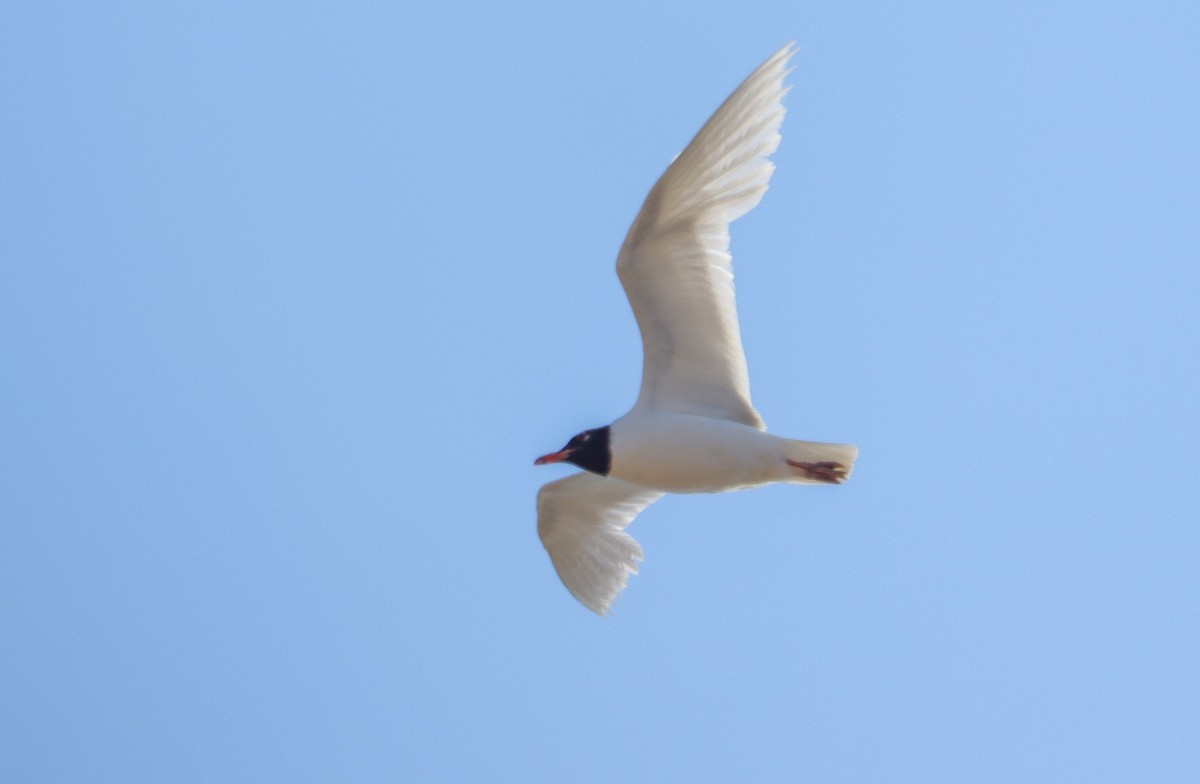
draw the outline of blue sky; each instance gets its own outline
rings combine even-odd
[[[1194,781],[1200,774],[1200,416],[1200,223],[1200,14],[1193,3],[529,3],[414,7],[392,3],[12,3],[0,15],[0,710],[0,779],[45,782],[605,781],[928,782]],[[755,402],[775,433],[858,444],[862,455],[850,484],[664,499],[633,524],[647,560],[607,620],[592,616],[561,587],[535,535],[535,490],[565,470],[532,467],[532,458],[624,412],[637,393],[641,346],[613,268],[617,248],[647,189],[715,107],[765,57],[791,39],[799,43],[775,180],[763,203],[732,229],[739,304]]]

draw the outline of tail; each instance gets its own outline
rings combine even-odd
[[[787,439],[783,439],[783,450],[785,458],[792,464],[804,464],[814,466],[825,464],[836,464],[835,472],[838,478],[830,478],[828,474],[818,471],[794,470],[784,481],[806,484],[816,484],[841,483],[849,478],[858,454],[857,446],[845,444],[836,444]]]

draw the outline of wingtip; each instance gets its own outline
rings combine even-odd
[[[610,617],[612,604],[616,597],[615,595],[600,600],[596,600],[589,598],[585,598],[572,590],[571,592],[576,600],[586,608],[596,615],[603,618]]]
[[[797,43],[793,40],[780,49],[777,53],[782,71],[782,77],[785,78],[791,74],[797,67],[795,64],[790,62],[792,58],[799,50]]]
[[[800,50],[795,40],[792,40],[776,51],[774,55],[770,58],[770,61],[777,61],[786,63]]]
[[[796,66],[788,62],[798,50],[795,41],[791,41],[776,51],[769,57],[747,78],[746,83],[759,79],[779,80],[781,82],[795,70]],[[785,95],[789,88],[787,85],[781,85]]]

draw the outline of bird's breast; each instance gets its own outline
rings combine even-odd
[[[748,487],[778,480],[785,472],[786,467],[778,437],[736,422],[679,414],[632,412],[613,423],[611,432],[612,462],[609,476],[659,491],[680,493],[717,492]]]

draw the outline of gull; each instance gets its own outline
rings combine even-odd
[[[758,205],[775,167],[768,159],[779,145],[788,62],[794,51],[791,43],[768,58],[722,104],[651,189],[618,254],[617,271],[641,332],[644,364],[640,392],[632,410],[609,425],[579,432],[561,450],[537,458],[535,466],[565,461],[585,470],[542,486],[537,497],[538,533],[563,584],[583,605],[603,616],[644,557],[640,545],[624,530],[643,509],[667,493],[715,493],[779,482],[838,485],[848,479],[858,452],[855,446],[786,439],[770,434],[750,399],[748,372],[737,319],[729,242],[729,224]]]

